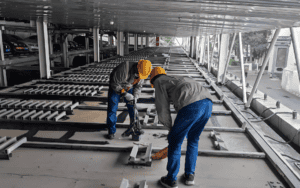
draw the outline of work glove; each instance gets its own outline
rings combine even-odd
[[[151,156],[152,159],[155,160],[159,160],[167,158],[168,154],[168,147],[165,148],[156,153]]]
[[[128,93],[127,93],[123,96],[125,97],[127,101],[133,101],[134,100],[134,96],[132,94]]]

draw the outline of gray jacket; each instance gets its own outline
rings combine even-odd
[[[140,94],[142,85],[144,81],[145,80],[135,79],[135,74],[137,74],[138,73],[137,64],[136,62],[124,62],[115,67],[110,75],[110,86],[116,93],[120,95],[122,89],[126,89],[124,90],[127,91],[132,88],[134,88],[134,90],[133,92],[136,97]]]
[[[212,97],[207,88],[202,87],[201,83],[197,82],[192,79],[184,77],[176,76],[158,75],[153,81],[155,89],[155,103],[159,121],[165,126],[171,130],[172,126],[172,122],[170,110],[170,102],[173,102],[174,107],[177,112],[184,107],[190,104],[200,100],[207,99],[205,98],[212,100]]]

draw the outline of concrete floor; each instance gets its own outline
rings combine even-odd
[[[266,72],[262,77],[261,81],[258,87],[258,91],[259,90],[276,100],[278,100],[283,104],[289,108],[293,110],[296,110],[299,114],[300,112],[300,97],[297,96],[290,93],[285,90],[282,89],[281,84],[281,80],[277,78],[270,78],[270,76]],[[257,77],[258,73],[257,75],[254,71],[248,73],[248,77],[246,79],[249,84],[253,86]],[[239,67],[229,67],[228,70],[230,72],[241,78],[241,71]]]

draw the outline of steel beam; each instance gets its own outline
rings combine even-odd
[[[124,39],[124,33],[120,31],[119,34],[119,40],[118,38],[119,44],[119,54],[120,56],[124,56],[124,42],[123,37]]]
[[[94,48],[93,46],[94,50],[94,62],[100,62],[99,47],[99,28],[95,27],[93,29],[93,44]]]
[[[85,36],[85,49],[88,50],[89,50],[89,37]],[[86,63],[89,64],[90,62],[89,53],[86,53]]]
[[[141,48],[144,48],[143,43],[143,35],[141,35]]]
[[[117,55],[120,55],[120,33],[121,32],[117,31]]]
[[[244,65],[243,54],[242,36],[242,34],[243,33],[239,32],[239,46],[240,56],[241,70],[242,80],[243,100],[244,104],[248,103],[247,102],[246,86],[245,75]]]
[[[299,38],[296,32],[296,28],[291,27],[290,29],[291,33],[293,46],[294,50],[295,57],[298,73],[298,78],[300,81],[300,53]]]
[[[219,55],[218,72],[217,79],[217,83],[221,82],[222,81],[222,77],[225,77],[226,72],[223,71],[225,71],[226,63],[226,56],[228,52],[229,35],[230,34],[222,34],[221,37],[220,51]]]
[[[210,40],[208,35],[207,38],[207,58],[208,70],[210,70],[210,62],[209,64],[210,60],[209,58],[210,52],[209,54],[210,46]]]
[[[40,17],[38,18],[37,19],[37,32],[38,38],[39,54],[39,58],[40,74],[40,78],[44,78],[48,79],[51,77],[50,68],[50,58],[49,49],[48,38],[47,21]]]
[[[201,40],[200,47],[199,64],[203,64],[205,51],[205,42],[206,38],[203,36],[202,35]]]
[[[226,83],[225,82],[227,69],[228,69],[231,55],[234,44],[235,43],[236,33],[234,33],[233,39],[231,44],[229,52],[227,57],[226,64],[222,80],[222,84]]]
[[[194,51],[194,44],[193,46],[194,41],[194,37],[192,35],[190,38],[190,42],[189,55],[192,59],[194,55],[193,53]]]
[[[244,106],[247,108],[249,108],[251,103],[256,90],[257,90],[258,86],[264,72],[265,68],[267,64],[271,53],[274,47],[278,37],[281,29],[277,29],[274,35],[271,43],[266,56],[263,63],[259,73],[257,77],[252,90],[249,97],[246,105]]]
[[[146,39],[146,47],[149,47],[149,36],[147,34]]]

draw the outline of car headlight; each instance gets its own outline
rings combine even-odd
[[[18,44],[14,42],[10,42],[15,46],[18,46]]]

